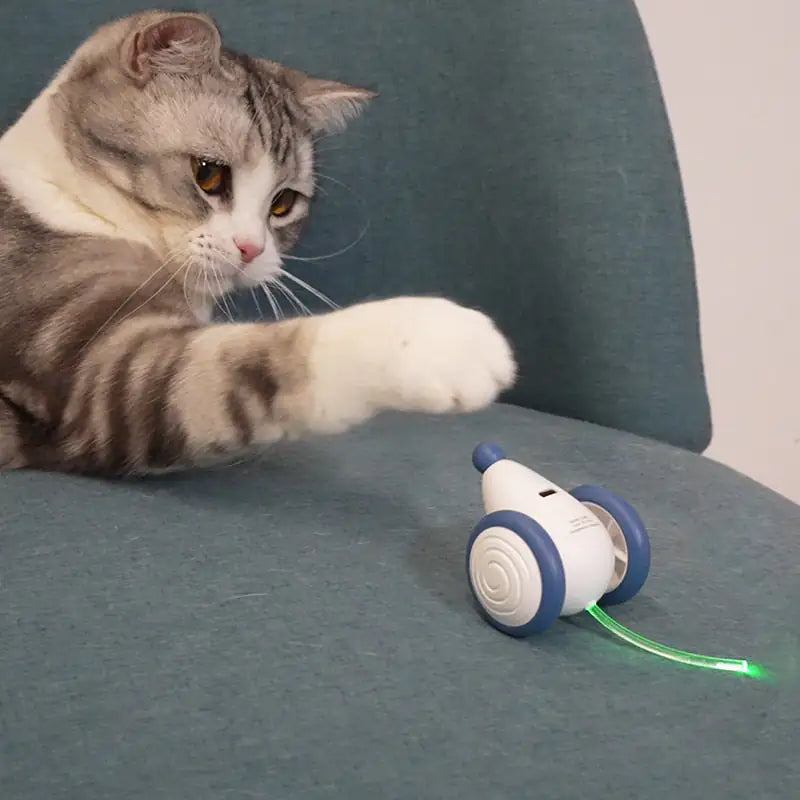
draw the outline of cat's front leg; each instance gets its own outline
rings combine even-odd
[[[307,351],[307,380],[295,395],[287,394],[277,399],[276,409],[290,427],[315,432],[340,432],[384,410],[438,413],[472,411],[487,406],[514,383],[516,367],[510,345],[486,315],[440,298],[404,297],[365,303],[308,320],[302,339]]]
[[[26,465],[107,473],[141,473],[224,460],[256,446],[264,446],[283,437],[341,432],[386,409],[438,413],[475,410],[487,405],[514,382],[515,366],[509,344],[485,315],[445,300],[422,298],[402,298],[361,304],[323,315],[271,324],[251,323],[197,327],[167,315],[145,315],[128,319],[84,349],[82,359],[71,377],[71,393],[54,437],[26,450]]]

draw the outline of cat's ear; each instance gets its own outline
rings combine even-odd
[[[378,95],[373,91],[348,85],[340,82],[315,78],[295,70],[288,69],[286,74],[290,84],[301,106],[305,109],[310,126],[314,132],[336,132],[344,129],[348,121],[358,116],[365,105]]]
[[[219,64],[221,45],[221,39],[219,31],[211,19],[203,14],[184,13],[167,15],[160,19],[143,25],[131,33],[123,44],[121,52],[123,70],[139,84],[145,84],[157,71],[175,74],[194,74]]]

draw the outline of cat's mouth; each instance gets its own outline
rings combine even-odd
[[[261,263],[253,262],[249,264],[241,264],[232,276],[232,280],[235,288],[251,288],[275,281],[280,275],[282,271],[282,266],[280,262],[276,263],[265,262]]]
[[[221,294],[240,289],[248,289],[272,282],[280,276],[282,269],[280,262],[274,263],[267,261],[254,261],[250,263],[236,263],[228,256],[218,259],[204,259],[198,267],[203,279],[210,287],[213,294]]]

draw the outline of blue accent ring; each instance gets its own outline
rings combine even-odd
[[[474,450],[472,456],[472,461],[474,466],[480,473],[484,473],[488,468],[498,461],[505,459],[506,455],[502,447],[498,444],[491,442],[485,442],[477,445]]]
[[[563,607],[566,592],[564,570],[560,555],[554,543],[543,527],[532,518],[520,512],[508,510],[500,510],[484,516],[473,531],[468,542],[466,556],[466,569],[469,586],[481,614],[490,624],[503,633],[516,637],[524,637],[534,633],[543,632],[553,624],[559,616]],[[492,617],[481,603],[472,581],[470,566],[470,558],[474,542],[480,534],[491,527],[505,528],[515,533],[527,544],[535,558],[540,572],[542,589],[540,605],[535,615],[523,625],[509,627]]]

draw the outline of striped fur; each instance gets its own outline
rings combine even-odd
[[[138,474],[218,462],[289,436],[339,432],[387,409],[442,413],[483,407],[513,382],[515,366],[508,343],[484,315],[440,299],[403,298],[363,304],[317,317],[273,323],[209,324],[211,303],[223,292],[263,281],[280,268],[280,257],[296,240],[313,192],[311,136],[319,129],[337,129],[371,93],[225,50],[213,22],[203,15],[148,12],[111,23],[90,37],[0,142],[0,465],[112,475]],[[232,167],[231,191],[212,198],[199,191],[190,168],[190,156],[215,158]],[[287,185],[303,197],[284,221],[269,216],[271,197]],[[263,244],[263,254],[250,263],[236,261],[235,237],[243,232]]]

